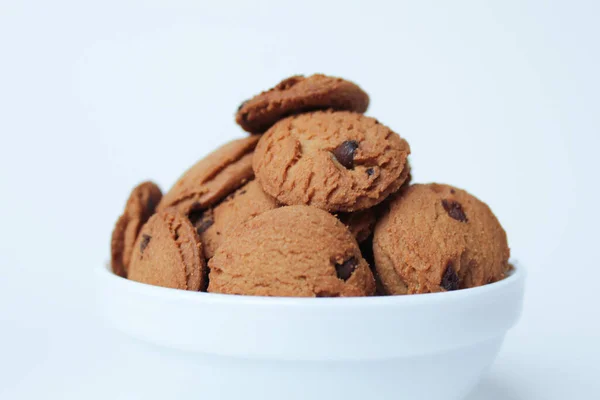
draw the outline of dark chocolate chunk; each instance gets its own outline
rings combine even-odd
[[[451,194],[455,194],[455,190],[454,189],[450,189]]]
[[[372,168],[368,168],[366,171],[366,172],[368,176],[372,176],[374,173],[374,169]]]
[[[350,141],[345,141],[334,150],[333,149],[333,154],[341,165],[348,169],[354,169],[354,155],[356,150],[359,146],[357,141],[352,140]]]
[[[453,266],[453,262],[449,261],[446,268],[441,281],[441,287],[448,291],[451,291],[459,289],[459,278]]]
[[[204,214],[204,210],[199,209],[194,207],[195,205],[200,203],[194,203],[191,208],[193,210],[188,213],[188,219],[189,219],[191,223],[195,225],[197,221],[201,219]]]
[[[445,210],[451,218],[461,222],[469,222],[462,208],[461,204],[455,201],[443,199],[442,204]]]
[[[143,253],[145,249],[148,245],[151,239],[151,236],[146,234],[142,234],[142,239],[140,243],[140,251],[143,255]]]
[[[214,224],[214,219],[211,213],[208,213],[204,215],[195,223],[196,232],[200,235],[206,231],[208,229]]]
[[[335,264],[336,271],[338,278],[343,279],[341,280],[347,281],[352,275],[358,266],[358,262],[355,257],[351,257],[351,258],[347,260],[340,264]]]

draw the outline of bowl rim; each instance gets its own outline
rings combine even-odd
[[[293,307],[335,307],[356,306],[367,307],[424,305],[441,302],[461,301],[468,297],[476,298],[500,291],[524,281],[527,275],[524,267],[511,261],[513,268],[505,279],[492,283],[477,287],[445,292],[403,295],[356,297],[317,298],[295,297],[276,297],[245,295],[239,295],[199,292],[156,286],[130,280],[114,274],[109,263],[97,267],[95,272],[98,278],[108,281],[122,289],[126,289],[140,295],[172,300],[198,302],[225,305],[280,306]]]

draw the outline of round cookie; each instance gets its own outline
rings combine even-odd
[[[199,215],[195,213],[190,214],[190,219],[194,224],[201,239],[206,259],[212,258],[216,250],[225,238],[240,224],[262,213],[279,207],[276,201],[271,197],[265,193],[257,182],[254,180],[245,185],[229,196],[226,199],[211,210],[207,210]]]
[[[205,258],[209,260],[226,237],[240,224],[258,215],[281,206],[275,199],[265,193],[257,181],[253,180],[232,194],[212,209],[191,212],[189,216],[190,220],[194,225],[200,237],[203,246]],[[349,228],[359,244],[365,241],[372,233],[376,220],[374,209],[367,209],[353,213],[343,213],[336,216]]]
[[[417,184],[408,187],[392,200],[388,211],[377,223],[374,234],[374,251],[376,270],[388,294],[408,294],[446,291],[479,286],[503,279],[509,267],[508,261],[510,254],[506,234],[496,217],[487,205],[465,191],[447,185],[435,184]]]
[[[209,292],[218,293],[268,296],[311,297],[367,296],[374,293],[375,285],[373,276],[366,262],[362,257],[356,241],[347,228],[331,214],[313,207],[301,206],[290,206],[268,211],[253,218],[240,225],[222,244],[209,262],[210,274]]]
[[[398,135],[374,119],[355,113],[343,111],[319,111],[290,117],[280,121],[265,133],[255,149],[254,166],[256,177],[265,191],[282,203],[288,205],[311,205],[332,212],[352,212],[372,207],[383,201],[389,195],[397,191],[408,177],[407,158],[410,152],[409,144]]]
[[[186,217],[175,210],[171,209],[153,215],[143,227],[135,244],[129,271],[129,279],[140,282],[157,286],[194,291],[199,291],[206,288],[208,272],[202,252],[202,246],[195,229]]]
[[[240,105],[236,115],[236,122],[245,130],[251,133],[262,133],[284,116],[322,109],[347,110],[362,113],[367,110],[369,103],[369,97],[362,89],[355,84],[343,79],[320,74],[316,74],[308,77],[300,76],[293,76],[282,81],[275,87],[256,96]]]
[[[252,163],[253,151],[259,139],[258,135],[232,141],[226,144],[199,161],[187,171],[183,175],[163,198],[156,210],[161,211],[172,206],[182,213],[187,214],[191,211],[207,208],[215,204],[248,181],[253,178]]]
[[[162,193],[159,187],[152,182],[143,182],[133,189],[126,203],[125,209],[123,213],[119,218],[112,233],[111,244],[111,266],[114,273],[122,277],[127,277],[127,273],[135,241],[141,228],[155,211],[156,205],[161,201]]]

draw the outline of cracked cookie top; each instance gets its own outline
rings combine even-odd
[[[389,209],[378,222],[375,229],[373,243],[376,269],[387,294],[406,294],[448,291],[479,286],[503,279],[509,268],[508,262],[510,254],[506,234],[500,223],[487,205],[465,191],[448,185],[436,184],[416,184],[405,189],[390,202]]]
[[[245,130],[252,133],[262,133],[283,117],[303,112],[324,109],[347,110],[361,113],[365,112],[369,104],[369,97],[362,89],[355,84],[342,78],[332,77],[321,74],[315,74],[309,77],[299,76],[293,76],[282,81],[273,88],[257,95],[251,99],[244,102],[239,106],[236,116],[236,122]]]
[[[201,240],[187,217],[172,209],[154,214],[143,227],[134,246],[129,273],[129,279],[143,283],[171,288],[198,291],[205,289],[207,284],[207,269],[202,250]]]
[[[405,140],[375,119],[347,111],[318,111],[289,117],[278,122],[263,135],[256,148],[253,165],[256,177],[265,191],[282,203],[288,205],[311,205],[332,212],[350,212],[369,208],[381,202],[389,195],[397,191],[408,177],[409,169],[406,161],[411,149]]]
[[[252,167],[253,151],[259,139],[259,135],[249,137],[232,141],[220,147],[198,162],[185,172],[170,190],[166,193],[157,207],[158,212],[172,207],[185,214],[208,208],[217,203],[254,177]]]
[[[265,212],[247,221],[234,230],[217,250],[213,258],[209,261],[210,275],[209,292],[218,293],[269,296],[314,297],[365,296],[374,294],[375,284],[370,268],[362,256],[356,241],[346,226],[329,213],[313,207],[303,206],[288,206]]]

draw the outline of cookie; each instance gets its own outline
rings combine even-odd
[[[279,207],[278,203],[271,197],[265,193],[256,181],[251,181],[226,198],[225,200],[212,209],[204,212],[190,214],[190,220],[194,223],[203,244],[204,252],[206,259],[212,258],[216,250],[225,238],[227,238],[236,227],[250,219],[265,212]]]
[[[122,277],[127,277],[127,273],[134,245],[142,226],[150,217],[155,211],[156,205],[161,201],[162,193],[159,187],[155,184],[151,182],[144,182],[134,188],[127,201],[124,212],[119,218],[112,233],[111,244],[111,266],[114,273]]]
[[[447,185],[435,184],[416,184],[407,188],[391,201],[389,209],[377,223],[374,234],[374,251],[376,268],[387,294],[400,294],[428,293],[476,287],[503,279],[509,267],[508,261],[510,254],[506,234],[496,217],[487,205],[465,191]]]
[[[364,296],[373,295],[375,288],[373,276],[366,262],[362,257],[355,239],[346,227],[331,214],[313,207],[301,206],[289,206],[265,212],[243,223],[231,233],[217,250],[213,258],[209,261],[210,275],[209,292],[218,293],[269,296],[315,297]]]
[[[347,110],[362,113],[367,110],[369,103],[369,97],[362,89],[355,84],[341,78],[331,77],[320,74],[316,74],[308,77],[296,76],[285,79],[273,88],[256,96],[240,105],[236,115],[236,122],[245,130],[251,133],[262,133],[284,116],[322,109]]]
[[[178,213],[174,208],[153,215],[143,227],[136,241],[129,270],[129,279],[140,282],[157,286],[194,291],[205,289],[207,284],[207,268],[202,252],[202,245],[195,229],[185,215]]]
[[[255,150],[254,167],[256,178],[267,193],[286,205],[310,205],[332,212],[351,212],[373,207],[398,190],[408,176],[407,160],[410,150],[408,143],[397,134],[374,119],[355,113],[343,111],[318,111],[289,117],[276,123],[261,139]]]
[[[176,183],[163,198],[158,207],[159,211],[172,207],[185,214],[195,210],[205,209],[215,204],[248,181],[253,178],[252,163],[253,151],[259,139],[258,135],[233,141],[226,144],[213,152],[190,168]]]

